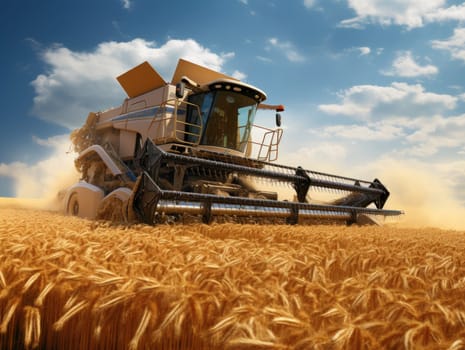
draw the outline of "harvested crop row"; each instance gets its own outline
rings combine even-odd
[[[388,227],[284,226],[224,225],[146,226],[114,226],[104,222],[92,222],[41,211],[0,209],[0,348],[53,349],[174,349],[323,349],[402,348],[465,349],[465,284],[465,233],[430,229],[411,230]]]

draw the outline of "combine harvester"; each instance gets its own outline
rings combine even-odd
[[[379,223],[383,218],[401,215],[400,211],[382,209],[390,194],[379,180],[367,181],[274,164],[282,134],[280,113],[285,107],[264,104],[267,95],[260,89],[220,73],[181,59],[169,84],[146,62],[116,78],[128,95],[121,106],[102,112],[90,113],[84,126],[72,133],[71,138],[78,153],[76,166],[82,175],[81,181],[62,192],[63,208],[67,214],[93,219],[100,218],[118,221],[139,221],[152,224],[169,219],[201,218],[203,222],[209,223],[215,218],[225,217],[229,221],[243,221],[242,217],[261,222],[286,222],[290,224],[329,221],[338,221],[350,224]],[[253,125],[257,109],[276,110],[276,129],[271,129]],[[318,191],[329,192],[333,197],[317,200]],[[280,188],[287,185],[288,198],[282,198]],[[262,140],[258,142],[251,135],[258,136]]]

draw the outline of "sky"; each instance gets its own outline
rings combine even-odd
[[[0,15],[0,73],[2,85],[0,97],[0,196],[41,197],[52,186],[59,187],[73,171],[69,133],[83,124],[89,112],[120,105],[126,96],[114,77],[147,60],[168,82],[180,57],[238,78],[265,91],[270,104],[284,104],[283,123],[284,135],[280,146],[279,163],[367,179],[379,178],[392,193],[387,207],[406,210],[409,218],[416,217],[425,224],[464,227],[465,208],[465,2],[448,0],[241,0],[151,1],[145,0],[57,1],[16,0],[3,3]],[[259,112],[257,124],[273,127],[274,114]]]

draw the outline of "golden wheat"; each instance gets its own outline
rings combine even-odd
[[[43,211],[2,208],[0,212],[0,348],[46,349],[51,348],[82,349],[336,349],[465,349],[465,232],[430,229],[402,229],[393,227],[265,226],[227,224],[174,226],[162,225],[154,227],[142,225],[118,226],[108,222],[94,222]]]

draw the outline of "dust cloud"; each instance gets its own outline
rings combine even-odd
[[[294,165],[298,164],[307,169],[367,180],[379,179],[391,193],[384,209],[402,210],[406,213],[393,222],[397,225],[404,227],[433,227],[445,229],[465,230],[465,208],[459,194],[456,189],[460,187],[451,175],[450,166],[409,159],[395,159],[391,157],[384,157],[375,161],[367,161],[362,164],[350,162],[343,152],[321,153],[319,148],[317,153],[310,149],[303,148],[293,154],[286,154],[278,163]]]
[[[385,207],[404,210],[406,214],[399,220],[399,225],[406,227],[435,227],[447,229],[465,230],[465,209],[453,191],[452,186],[447,180],[446,176],[442,174],[440,170],[430,165],[419,162],[388,159],[382,159],[372,166],[373,172],[389,190],[391,194]]]
[[[63,135],[44,140],[37,140],[40,145],[49,147],[52,150],[49,156],[31,165],[18,162],[7,164],[0,164],[0,175],[11,177],[14,181],[14,188],[15,198],[2,198],[0,202],[0,206],[6,206],[53,210],[58,210],[60,205],[58,198],[58,193],[69,186],[78,181],[79,177],[74,165],[75,154],[70,151],[70,141],[68,135]]]

